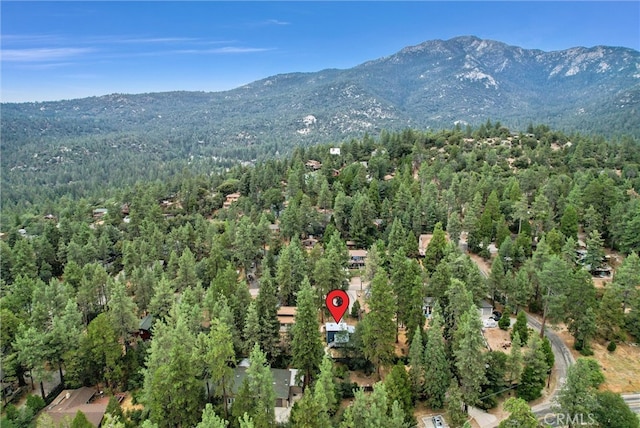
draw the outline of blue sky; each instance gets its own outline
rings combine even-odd
[[[404,47],[435,39],[447,39],[462,35],[473,35],[523,47],[552,51],[577,46],[613,45],[640,49],[640,2],[521,2],[513,1],[491,2],[428,1],[400,2],[218,2],[214,1],[174,2],[100,2],[5,1],[1,3],[1,98],[3,102],[40,101],[75,98],[112,93],[138,93],[177,90],[219,91],[229,89],[279,73],[316,71],[327,68],[349,68],[366,61],[393,54]]]

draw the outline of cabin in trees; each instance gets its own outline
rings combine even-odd
[[[153,316],[149,314],[140,320],[138,335],[143,341],[147,341],[151,339],[152,334],[151,329],[153,322]]]
[[[82,412],[93,426],[99,427],[105,414],[109,398],[98,394],[95,389],[87,387],[80,387],[82,388],[71,390],[63,390],[46,409],[45,411],[57,426],[66,420],[69,421],[73,420],[78,411]]]
[[[349,256],[349,268],[360,268],[365,266],[366,259],[368,254],[367,250],[357,249],[352,250],[348,250]]]
[[[316,171],[322,168],[322,163],[316,160],[308,160],[304,165],[314,171]]]
[[[231,193],[226,196],[226,200],[222,203],[224,208],[229,208],[233,203],[237,202],[241,195],[240,193]]]
[[[287,334],[295,322],[295,317],[297,309],[295,306],[280,306],[277,311],[277,317],[280,324],[280,334]]]
[[[97,220],[100,219],[105,216],[108,212],[109,211],[105,208],[98,208],[94,209],[92,214],[93,218]]]
[[[339,323],[329,322],[325,324],[326,341],[329,347],[338,347],[343,346],[350,341],[350,335],[355,334],[355,327],[347,324],[343,322]]]
[[[302,381],[296,383],[297,369],[277,369],[271,368],[270,370],[273,377],[273,384],[276,398],[275,403],[276,422],[280,423],[287,422],[292,407],[295,401],[302,397]],[[246,371],[248,367],[248,361],[245,360],[240,366],[234,369],[234,379],[230,396],[227,399],[227,405],[230,407],[233,403],[237,394],[241,387],[246,376]]]

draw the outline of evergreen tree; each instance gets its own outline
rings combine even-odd
[[[462,393],[455,379],[452,379],[446,394],[446,411],[452,426],[459,427],[463,425],[467,418],[467,413],[464,406]]]
[[[628,405],[620,395],[609,391],[597,391],[596,396],[597,406],[593,411],[595,419],[601,426],[605,426],[625,428],[640,428],[640,421],[635,413],[630,409]]]
[[[442,223],[438,222],[435,226],[432,237],[425,251],[425,256],[423,262],[425,269],[430,273],[434,271],[439,263],[445,256],[446,240],[446,236],[442,227]]]
[[[292,328],[292,342],[291,346],[293,359],[292,365],[299,369],[304,376],[303,390],[305,390],[311,383],[319,369],[322,360],[323,348],[320,336],[320,327],[319,327],[317,306],[315,303],[314,294],[306,276],[303,280],[298,297],[298,303],[295,322]]]
[[[144,374],[143,400],[150,412],[150,419],[160,427],[189,426],[195,426],[200,419],[204,396],[201,382],[198,378],[199,372],[198,364],[193,364],[192,351],[195,344],[195,340],[184,319],[179,318],[170,325],[162,323],[156,323],[154,333],[154,339],[151,344]]]
[[[425,349],[422,340],[422,328],[417,327],[413,336],[409,352],[409,373],[414,401],[420,398],[424,389],[425,375],[424,353]]]
[[[260,346],[267,356],[268,361],[272,362],[277,358],[280,353],[280,324],[277,315],[278,300],[276,286],[273,278],[271,275],[270,269],[266,268],[260,280],[260,291],[256,300],[256,307],[258,315],[260,331],[259,336]]]
[[[128,346],[128,339],[131,333],[137,330],[139,323],[138,319],[136,315],[137,309],[134,302],[126,293],[125,285],[119,281],[114,281],[112,284],[111,296],[108,302],[108,311],[109,319],[119,339],[125,346],[125,351]]]
[[[462,229],[462,224],[458,212],[454,211],[449,217],[447,224],[447,230],[450,239],[456,248],[459,242]]]
[[[520,398],[514,398],[512,397],[507,400],[504,405],[504,409],[510,413],[509,417],[501,421],[497,428],[508,428],[512,427],[527,428],[537,428],[541,426],[537,418],[526,401]]]
[[[460,382],[460,387],[463,399],[466,405],[475,405],[479,400],[481,390],[481,386],[485,381],[485,362],[481,351],[485,347],[481,333],[482,326],[476,305],[471,303],[466,312],[463,313],[457,328],[454,334],[453,353],[455,357],[455,362]]]
[[[202,413],[202,417],[200,422],[196,426],[196,428],[227,428],[227,421],[221,418],[214,412],[213,407],[211,403],[207,403]]]
[[[424,393],[430,407],[435,408],[442,408],[445,402],[445,396],[451,380],[451,376],[449,363],[446,352],[442,329],[443,323],[439,307],[437,303],[433,310],[432,316],[429,328],[427,332],[427,345],[424,352]]]
[[[413,405],[411,385],[405,366],[399,363],[394,366],[384,380],[384,384],[387,395],[388,402],[393,403],[397,401],[403,411],[407,423],[411,423],[413,418]]]
[[[524,356],[524,361],[525,365],[517,391],[518,396],[526,401],[530,401],[540,397],[547,375],[549,367],[547,362],[547,358],[543,349],[542,340],[538,335],[532,335],[529,340],[528,344],[528,348]]]
[[[250,353],[254,346],[256,344],[260,345],[260,331],[261,327],[256,307],[256,302],[257,301],[253,300],[248,307],[244,330],[243,329],[244,342],[245,350],[247,355]]]
[[[235,361],[235,357],[230,329],[226,323],[218,319],[214,318],[211,323],[210,329],[208,334],[202,333],[199,334],[196,341],[193,358],[200,371],[204,374],[205,381],[207,386],[207,399],[210,395],[223,398],[223,403],[227,403],[227,396],[231,389],[234,374],[232,366]],[[225,416],[227,416],[227,408],[225,405]]]
[[[232,409],[232,414],[235,419],[244,418],[246,420],[251,419],[256,428],[264,428],[275,427],[275,414],[274,409],[276,396],[273,385],[273,377],[270,368],[267,364],[265,355],[256,343],[250,355],[250,365],[246,371],[246,376],[236,396]]]
[[[556,398],[556,412],[567,415],[571,421],[576,417],[580,418],[591,413],[597,406],[596,390],[600,383],[604,382],[604,377],[600,371],[598,363],[594,360],[579,358],[576,363],[568,368],[566,381],[560,390]],[[573,426],[570,421],[569,426]]]
[[[373,363],[377,371],[378,378],[380,378],[381,367],[389,363],[393,357],[396,328],[394,320],[395,308],[394,310],[395,303],[392,290],[386,274],[381,268],[376,274],[370,286],[371,293],[367,303],[370,310],[364,317],[363,321],[363,333],[362,338],[364,346],[364,354],[367,359]]]
[[[511,343],[511,347],[509,357],[507,361],[507,378],[511,384],[518,383],[522,374],[523,368],[523,357],[521,349],[521,342],[519,333],[515,332],[512,338]]]

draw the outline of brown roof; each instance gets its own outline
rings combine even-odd
[[[73,419],[80,410],[92,424],[98,428],[104,416],[108,404],[108,400],[101,400],[91,401],[95,394],[96,390],[86,387],[73,390],[63,390],[46,409],[46,413],[50,416],[55,423],[59,423],[66,418]]]
[[[277,312],[277,316],[294,316],[296,315],[297,307],[293,306],[283,306],[279,307]]]

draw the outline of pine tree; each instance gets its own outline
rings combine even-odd
[[[256,343],[250,355],[250,365],[246,371],[246,376],[241,387],[236,396],[232,409],[232,414],[234,418],[243,418],[248,419],[245,415],[252,419],[255,428],[269,428],[275,426],[275,416],[274,409],[276,396],[273,385],[273,377],[270,368],[267,364],[265,355]]]
[[[384,384],[387,395],[387,399],[389,403],[398,402],[406,418],[406,422],[411,422],[414,408],[413,409],[413,404],[411,386],[408,374],[403,364],[397,363],[391,370],[384,380]]]
[[[261,327],[256,307],[256,302],[254,299],[250,304],[248,308],[245,322],[245,326],[243,332],[245,349],[247,356],[251,351],[256,343],[260,345],[260,331]]]
[[[481,333],[482,326],[477,309],[475,304],[471,304],[461,318],[457,328],[454,334],[453,352],[460,382],[460,387],[463,398],[466,405],[475,405],[479,400],[482,385],[485,381],[485,362],[481,352],[484,347],[484,343]]]
[[[579,358],[575,364],[568,368],[566,381],[559,391],[556,400],[556,412],[566,415],[572,420],[575,416],[586,415],[590,414],[597,406],[596,392],[598,385],[604,381],[604,377],[597,362],[593,359]]]
[[[422,340],[422,328],[417,327],[413,336],[409,352],[409,367],[410,365],[409,373],[414,401],[420,398],[421,395],[424,388],[425,377],[424,354],[424,348]]]
[[[364,317],[363,322],[363,333],[362,338],[364,346],[364,354],[376,367],[378,378],[380,378],[381,368],[390,362],[393,356],[394,350],[394,344],[396,333],[396,326],[394,321],[395,307],[395,301],[392,290],[384,270],[379,270],[373,280],[370,287],[371,293],[368,301],[368,305],[370,310]]]
[[[507,377],[511,384],[518,383],[522,374],[523,368],[523,357],[521,349],[521,342],[519,333],[515,332],[512,338],[511,343],[511,347],[509,357],[507,361]]]
[[[437,304],[433,311],[430,326],[427,332],[427,345],[424,352],[424,393],[430,407],[435,408],[442,408],[445,402],[445,395],[449,386],[451,378],[450,366],[447,357],[442,330],[443,321],[440,312],[439,306]]]
[[[303,391],[311,384],[319,369],[322,360],[323,350],[318,319],[318,311],[315,302],[314,294],[309,283],[308,278],[304,277],[298,297],[298,303],[295,322],[292,328],[292,341],[291,345],[293,360],[292,364],[304,375]]]
[[[505,402],[504,407],[506,411],[510,412],[509,417],[500,422],[498,428],[508,428],[512,427],[527,428],[537,428],[541,426],[536,416],[531,409],[527,402],[519,398],[515,398],[511,397]]]
[[[446,393],[446,411],[452,426],[459,427],[463,425],[467,418],[467,413],[464,406],[462,393],[455,379],[452,379]]]
[[[267,356],[268,361],[272,362],[277,358],[280,353],[280,324],[277,315],[278,300],[276,286],[273,278],[271,274],[270,269],[266,268],[260,280],[260,291],[256,300],[256,307],[258,315],[260,330],[259,339],[261,348]]]
[[[446,240],[446,236],[442,227],[442,223],[438,222],[435,226],[431,240],[425,251],[424,262],[425,269],[430,273],[434,271],[439,263],[445,256]]]
[[[151,344],[144,375],[143,401],[150,411],[150,419],[160,427],[183,426],[195,426],[200,419],[204,396],[202,384],[198,378],[199,374],[198,364],[194,364],[192,353],[196,341],[183,318],[178,318],[169,325],[162,323],[156,323],[154,333],[154,339]]]
[[[211,404],[212,403],[207,403],[202,413],[202,417],[200,422],[196,426],[196,428],[226,428],[228,423],[223,419],[216,415]]]

